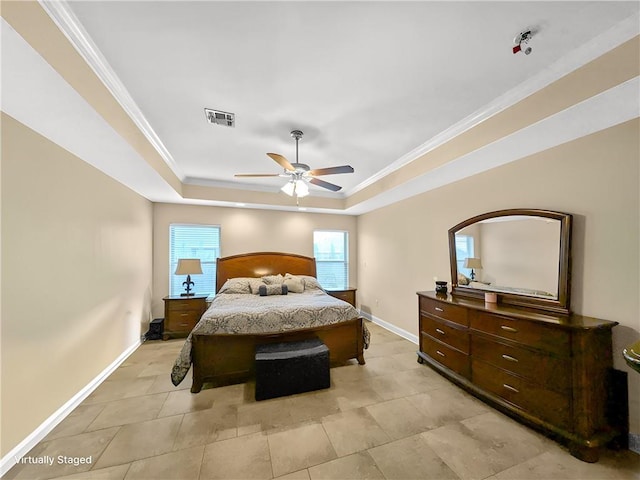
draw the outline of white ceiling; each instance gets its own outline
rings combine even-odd
[[[276,192],[283,179],[234,179],[234,173],[279,173],[281,168],[264,154],[275,151],[295,161],[295,143],[288,133],[297,127],[306,133],[300,143],[300,161],[314,168],[351,164],[356,173],[323,178],[342,185],[346,194],[436,135],[495,101],[638,10],[637,2],[192,2],[108,2],[80,1],[68,5],[140,109],[174,161],[174,171],[185,182],[239,187],[268,186]],[[205,121],[205,106],[236,113],[236,128],[215,127]],[[529,44],[533,49],[532,55],[512,54],[513,37],[528,26],[537,31]],[[322,190],[312,185],[313,194]]]
[[[183,183],[277,192],[284,181],[280,178],[236,179],[234,173],[279,173],[282,169],[265,154],[274,151],[295,162],[295,143],[288,133],[295,128],[306,132],[300,143],[300,161],[316,168],[350,164],[356,173],[321,177],[344,187],[338,194],[311,185],[311,196],[349,196],[445,140],[449,139],[638,34],[639,2],[355,2],[82,1],[41,3],[127,110]],[[127,145],[120,145],[120,165],[89,152],[92,148],[108,158],[118,142],[112,130],[93,113],[86,113],[90,106],[3,21],[3,110],[152,200],[181,201],[180,196]],[[638,115],[638,78],[586,106],[576,105],[542,127],[538,124],[477,151],[474,163],[461,158],[439,171],[346,212],[355,214],[498,165]],[[205,118],[204,107],[236,113],[236,128],[210,125]],[[513,36],[528,27],[534,30],[531,55],[512,54]],[[94,133],[63,139],[63,123],[73,132],[93,128]],[[576,116],[591,115],[595,122],[570,122]],[[92,138],[99,138],[106,144],[98,148]],[[616,119],[606,113],[613,108]]]

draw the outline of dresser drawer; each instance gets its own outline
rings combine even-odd
[[[425,353],[436,361],[454,371],[467,378],[470,378],[470,367],[469,356],[463,353],[437,341],[425,334],[422,334],[422,346]]]
[[[191,311],[195,311],[199,312],[206,308],[206,303],[204,299],[186,300],[176,300],[166,301],[166,304],[165,304],[167,312],[180,311],[180,312]]]
[[[571,372],[569,360],[548,355],[539,351],[533,351],[494,341],[480,334],[474,334],[471,339],[471,351],[474,359],[478,359],[497,367],[525,378],[532,382],[561,393],[567,393],[571,387]]]
[[[420,297],[420,310],[425,313],[465,326],[469,326],[468,317],[468,312],[466,308],[454,305],[444,302],[435,301],[435,300],[423,297]]]
[[[470,319],[470,327],[475,330],[491,334],[529,346],[545,350],[551,353],[561,356],[570,351],[570,335],[567,331],[537,322],[531,322],[515,318],[505,317],[484,312],[474,311]]]
[[[178,332],[190,332],[199,320],[202,314],[200,310],[188,310],[186,311],[178,311],[170,312],[168,316],[165,319],[165,329]]]
[[[440,321],[425,315],[421,315],[421,325],[420,323],[421,332],[426,334],[466,354],[469,354],[469,347],[470,343],[469,338],[468,330],[469,329],[451,326],[456,324],[451,324],[446,322]]]
[[[472,380],[477,386],[498,396],[536,417],[552,424],[563,427],[570,425],[571,417],[570,396],[551,391],[473,357],[472,366]]]

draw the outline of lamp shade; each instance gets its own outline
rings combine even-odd
[[[297,196],[300,197],[304,197],[308,195],[309,193],[309,189],[306,183],[302,180],[297,180],[295,186],[295,191]]]
[[[471,258],[466,258],[464,262],[464,268],[478,269],[483,267],[482,266],[480,258],[479,258],[469,257]]]
[[[292,179],[284,185],[280,190],[290,196],[304,197],[309,194],[309,189],[305,181],[301,179],[294,180]]]
[[[181,275],[202,274],[202,271],[200,259],[179,259],[177,267],[175,273],[177,275]]]
[[[295,182],[291,181],[285,184],[281,189],[284,193],[290,196],[293,196],[295,189]]]

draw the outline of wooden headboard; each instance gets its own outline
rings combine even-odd
[[[316,276],[316,263],[314,258],[304,256],[295,254],[272,252],[257,252],[217,258],[216,281],[216,292],[218,292],[222,286],[229,278],[245,277],[259,277],[267,275],[272,275],[290,273],[294,275],[303,275]]]

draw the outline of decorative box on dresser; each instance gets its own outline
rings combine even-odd
[[[165,340],[173,336],[185,336],[189,334],[206,310],[207,306],[206,300],[208,295],[192,295],[190,296],[168,296],[163,298],[165,307],[165,314],[163,338]]]
[[[612,440],[624,436],[625,420],[613,421],[609,406],[614,402],[612,358],[612,328],[618,323],[573,314],[565,315],[538,311],[534,309],[487,303],[481,300],[431,292],[417,292],[419,301],[419,344],[418,361],[426,364],[481,399],[504,412],[567,443],[572,454],[583,461],[594,462],[598,460],[598,449]],[[627,404],[624,397],[619,404]]]
[[[340,299],[349,303],[356,308],[356,288],[349,287],[344,289],[338,290],[327,290],[327,294]]]

